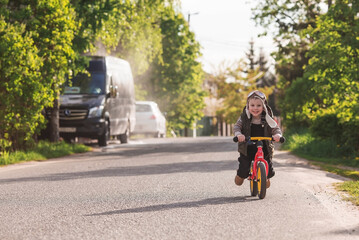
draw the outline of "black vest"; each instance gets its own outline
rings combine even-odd
[[[245,111],[243,111],[241,115],[242,124],[242,128],[241,130],[242,134],[248,137],[250,136],[251,128],[251,119],[248,119],[248,118]],[[262,124],[264,127],[264,136],[262,137],[272,137],[272,129],[265,120],[266,119],[262,117]],[[266,141],[265,147],[266,146],[269,157],[272,158],[274,149],[274,145],[272,141],[265,140],[263,141]],[[238,145],[238,152],[239,152],[244,155],[247,156],[247,142],[239,142]]]

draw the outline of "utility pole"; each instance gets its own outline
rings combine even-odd
[[[190,23],[191,15],[197,15],[200,13],[198,12],[191,13],[189,12],[187,13],[188,19],[188,25],[190,28]],[[193,124],[193,138],[197,137],[197,128],[196,130],[197,126],[195,121]],[[188,130],[189,129],[185,128],[185,135],[187,138],[188,134]]]
[[[198,12],[190,13],[189,11],[187,15],[188,17],[188,24],[190,27],[190,21],[191,15],[197,15],[200,13]]]

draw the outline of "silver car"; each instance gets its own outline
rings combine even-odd
[[[138,134],[151,135],[155,137],[166,137],[166,120],[164,116],[161,112],[156,102],[150,101],[136,101],[136,123],[135,128],[133,133]]]

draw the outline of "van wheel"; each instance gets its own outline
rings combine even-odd
[[[75,139],[71,137],[63,137],[64,141],[67,143],[71,144]]]
[[[98,141],[99,146],[107,146],[110,135],[110,125],[108,121],[106,121],[105,124],[105,129],[102,135],[99,136]]]
[[[119,139],[122,144],[127,143],[128,143],[128,141],[130,137],[130,124],[128,123],[126,131],[124,134],[120,134],[119,137]]]

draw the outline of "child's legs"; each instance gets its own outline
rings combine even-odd
[[[250,148],[250,146],[247,150],[248,154],[248,156],[246,156],[242,154],[240,154],[240,156],[238,159],[239,163],[239,167],[237,171],[237,175],[242,178],[247,178],[249,175],[250,166],[251,162],[254,158],[256,153],[256,148]],[[272,159],[269,155],[268,153],[265,157],[266,162],[267,160],[268,166],[268,178],[272,178],[275,174],[275,172],[273,168]]]
[[[240,177],[245,179],[246,178],[249,176],[250,162],[251,162],[248,157],[242,154],[241,153],[239,159],[238,157],[239,165],[237,172],[237,175]]]
[[[267,160],[268,166],[268,179],[274,176],[275,174],[275,172],[273,168],[273,164],[271,160],[272,160],[271,157],[267,156],[265,158],[266,162]]]
[[[249,175],[251,161],[254,159],[256,151],[256,147],[254,146],[249,146],[247,149],[247,156],[244,155],[240,153],[240,157],[238,159],[239,163],[239,167],[237,171],[237,175],[242,178],[247,178]]]

